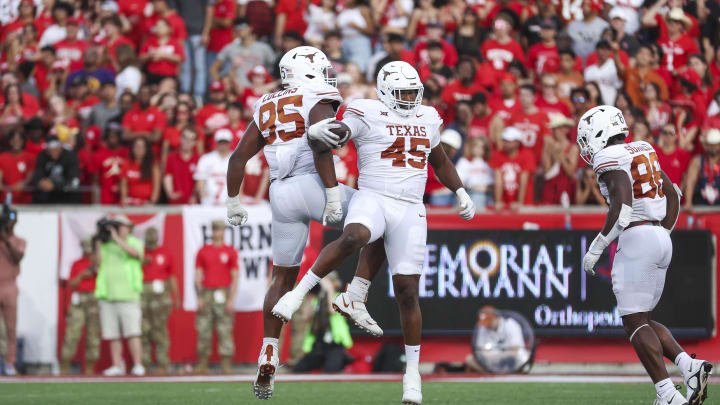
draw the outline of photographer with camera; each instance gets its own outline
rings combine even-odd
[[[142,364],[141,325],[142,320],[140,299],[143,289],[143,277],[142,264],[144,249],[142,241],[130,234],[133,224],[124,214],[101,219],[98,223],[98,233],[94,240],[96,260],[98,267],[95,292],[95,296],[99,301],[100,320],[103,339],[110,340],[112,365],[102,373],[107,376],[119,376],[125,374],[125,367],[122,356],[122,337],[127,339],[133,364],[131,375],[141,376],[145,374],[145,369]]]
[[[19,290],[16,281],[20,271],[20,262],[25,254],[26,240],[14,235],[14,227],[17,221],[17,212],[4,203],[0,208],[0,316],[4,322],[6,338],[5,371],[5,375],[12,376],[16,375],[15,369],[17,342],[17,302]]]
[[[67,313],[65,333],[61,353],[61,364],[60,373],[64,375],[68,374],[72,360],[76,354],[77,346],[84,328],[86,333],[85,342],[85,375],[90,375],[94,373],[95,364],[99,356],[100,342],[100,331],[98,302],[94,295],[96,283],[97,267],[93,253],[93,242],[89,237],[81,241],[83,256],[72,264],[70,272],[69,289],[71,291],[70,306]]]

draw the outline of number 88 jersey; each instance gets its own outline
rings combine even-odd
[[[343,101],[336,87],[324,84],[311,87],[295,87],[264,95],[255,103],[253,118],[265,141],[264,153],[269,167],[271,180],[282,179],[288,177],[316,172],[312,151],[308,143],[306,131],[310,124],[310,111],[319,103],[334,103],[336,108]]]
[[[632,213],[631,222],[647,220],[652,221],[662,221],[666,214],[666,199],[662,190],[662,174],[657,155],[653,147],[645,141],[639,141],[624,144],[614,145],[604,148],[593,157],[593,167],[598,176],[608,171],[617,170],[625,171],[630,178],[632,186]],[[609,201],[609,194],[606,184],[599,180],[599,184],[602,195]]]
[[[343,122],[349,126],[352,138],[357,148],[359,176],[358,185],[360,190],[371,190],[389,197],[411,202],[422,202],[427,178],[428,159],[431,149],[439,144],[439,129],[442,124],[442,120],[434,108],[420,105],[412,115],[403,117],[388,108],[379,100],[362,99],[351,101],[344,114]]]

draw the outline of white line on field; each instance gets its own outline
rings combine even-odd
[[[651,381],[645,376],[622,376],[614,375],[610,376],[598,375],[513,375],[479,376],[467,375],[459,376],[437,375],[424,375],[422,381],[431,382],[485,383],[492,382],[515,383],[647,383]],[[256,375],[203,376],[113,377],[55,377],[51,376],[7,377],[0,377],[0,383],[94,383],[98,382],[107,383],[111,382],[116,383],[130,382],[139,383],[184,383],[207,382],[252,382],[255,376]],[[402,380],[402,374],[280,374],[276,377],[278,382],[396,382]],[[720,377],[712,377],[711,383],[720,383]]]

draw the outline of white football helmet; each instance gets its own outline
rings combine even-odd
[[[624,139],[629,133],[629,129],[623,115],[622,111],[613,106],[605,105],[601,105],[588,110],[581,118],[578,124],[577,142],[580,149],[580,154],[584,161],[591,165],[595,154],[606,147],[608,139],[618,135],[623,135]]]
[[[424,87],[417,72],[411,65],[406,62],[400,61],[394,61],[385,64],[379,72],[377,78],[377,93],[380,100],[389,108],[393,110],[402,116],[408,116],[414,113],[422,101],[423,97]],[[412,101],[406,101],[401,98],[401,93],[405,91],[416,91],[415,99]]]
[[[305,85],[315,85],[325,83],[336,86],[336,78],[329,78],[329,71],[332,66],[325,54],[320,50],[314,47],[308,46],[301,46],[293,49],[284,54],[279,63],[281,80],[284,87],[299,87]]]

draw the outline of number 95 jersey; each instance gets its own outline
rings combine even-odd
[[[348,106],[342,121],[349,126],[352,132],[352,138],[357,148],[359,175],[358,185],[360,190],[370,190],[397,199],[412,202],[422,202],[427,178],[428,157],[432,148],[438,145],[440,140],[439,128],[442,124],[442,120],[434,108],[422,105],[410,116],[404,117],[394,112],[378,100],[362,99],[352,101]]]
[[[598,176],[599,184],[602,195],[609,201],[609,192],[606,184],[600,180],[600,175],[608,171],[617,170],[625,171],[629,176],[632,186],[632,211],[631,222],[647,220],[648,221],[660,221],[664,219],[666,214],[666,199],[662,190],[662,174],[657,155],[653,147],[645,141],[638,141],[624,144],[614,145],[604,148],[593,157],[593,167]]]
[[[343,101],[336,87],[324,84],[318,84],[317,86],[288,88],[274,93],[266,94],[256,102],[253,117],[254,121],[265,140],[264,152],[270,171],[271,180],[282,179],[288,177],[316,172],[313,155],[306,136],[306,130],[310,123],[310,112],[317,103],[332,103],[338,106]]]

